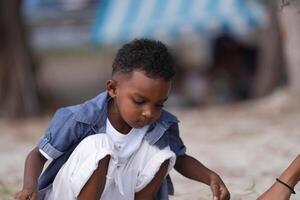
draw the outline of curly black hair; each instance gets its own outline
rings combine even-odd
[[[134,70],[140,70],[144,72],[148,76],[152,78],[162,78],[168,81],[172,79],[175,74],[174,63],[174,59],[166,46],[162,42],[148,39],[141,38],[143,39],[136,39],[131,42],[124,45],[120,48],[115,58],[112,66],[113,70],[112,69],[112,74],[119,73],[130,73]]]

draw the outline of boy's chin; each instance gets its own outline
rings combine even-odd
[[[147,125],[147,123],[139,121],[136,122],[131,125],[132,128],[141,128]]]

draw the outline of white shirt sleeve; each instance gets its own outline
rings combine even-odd
[[[54,159],[52,158],[42,150],[40,148],[39,151],[47,160],[51,161]]]

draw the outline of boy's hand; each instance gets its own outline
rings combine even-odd
[[[212,191],[213,195],[213,200],[229,200],[230,198],[230,194],[228,190],[220,177],[216,174],[212,174],[210,180],[210,187]]]
[[[15,199],[16,200],[35,200],[39,199],[37,197],[37,192],[36,190],[28,189],[24,189],[22,190],[17,193],[16,192]]]
[[[216,173],[212,171],[207,168],[197,160],[194,158],[186,154],[183,155],[178,157],[177,157],[176,161],[175,168],[179,173],[188,178],[210,185],[210,187],[213,193],[213,200],[229,200],[230,198],[230,193],[221,179]]]

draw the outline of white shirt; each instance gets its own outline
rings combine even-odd
[[[123,134],[119,132],[113,127],[108,118],[107,117],[106,124],[106,132],[107,134],[111,139],[113,141],[116,153],[117,156],[122,159],[125,159],[131,156],[140,146],[145,135],[149,125],[147,125],[141,128],[132,128],[128,134]]]
[[[140,191],[148,185],[155,176],[160,167],[165,160],[170,160],[167,174],[174,166],[176,159],[175,153],[171,151],[169,146],[162,149],[150,144],[145,140],[142,140],[139,147],[130,158],[125,159],[119,166],[119,158],[115,154],[114,144],[108,134],[101,133],[86,137],[75,149],[67,161],[59,171],[54,180],[53,184],[39,192],[41,199],[48,200],[66,199],[71,200],[76,200],[80,192],[95,170],[98,166],[100,161],[107,155],[111,155],[106,177],[106,183],[100,200],[109,200],[113,199],[124,200],[133,200],[136,192]]]

